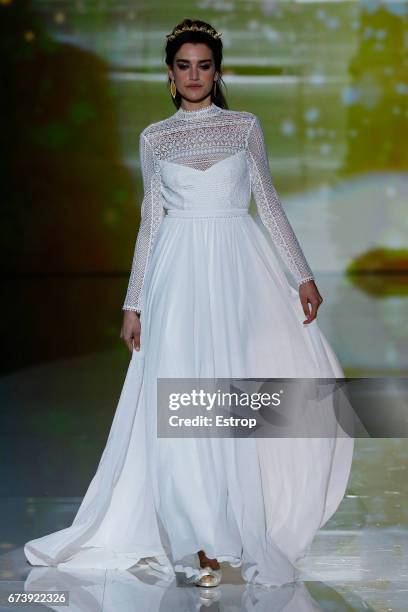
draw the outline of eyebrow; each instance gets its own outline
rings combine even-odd
[[[177,58],[176,62],[177,61],[189,62],[189,60],[181,58]],[[199,60],[199,63],[204,62],[212,61],[211,60],[211,58],[209,58],[207,59]]]

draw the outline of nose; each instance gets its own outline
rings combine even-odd
[[[191,66],[190,71],[190,79],[193,81],[195,81],[199,79],[199,76],[198,67]]]

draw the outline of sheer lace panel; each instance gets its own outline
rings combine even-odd
[[[299,284],[314,278],[294,233],[284,212],[272,182],[264,138],[259,121],[253,113],[221,109],[213,103],[210,107],[196,111],[187,111],[180,109],[171,116],[161,121],[151,124],[144,129],[140,137],[140,157],[143,180],[144,194],[141,209],[141,223],[135,246],[131,272],[125,302],[122,309],[142,311],[142,290],[147,269],[160,225],[164,215],[163,199],[161,193],[160,160],[186,165],[204,171],[225,158],[244,150],[247,155],[251,179],[251,187],[260,217],[273,239],[284,261]]]
[[[268,230],[283,260],[287,265],[298,285],[309,280],[315,279],[313,275],[294,232],[284,211],[272,181],[263,131],[259,120],[255,115],[248,136],[247,147],[249,156],[251,176],[251,186],[258,212],[263,223]]]
[[[199,115],[200,111],[184,111],[190,113],[196,118],[180,119],[179,111],[168,119],[149,126],[149,140],[158,159],[174,162],[205,170],[212,165],[233,154],[237,153],[245,148],[249,124],[248,117],[244,117],[237,111],[224,111],[213,105],[217,110],[205,115]]]
[[[214,153],[202,153],[197,156],[193,155],[187,158],[183,157],[173,157],[166,160],[166,161],[170,161],[173,163],[178,163],[182,165],[188,166],[198,170],[204,171],[208,169],[220,161],[232,155],[229,151],[225,153],[220,152]]]

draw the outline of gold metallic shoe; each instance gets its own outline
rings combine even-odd
[[[222,576],[222,572],[221,568],[216,570],[211,568],[210,566],[206,566],[200,570],[199,575],[194,582],[195,586],[206,587],[215,587],[219,585],[221,581]]]

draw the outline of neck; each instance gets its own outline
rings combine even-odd
[[[198,107],[195,109],[186,109],[181,106],[175,113],[175,118],[179,119],[188,120],[194,120],[204,118],[211,115],[217,114],[223,110],[212,102],[211,104],[204,106]]]

